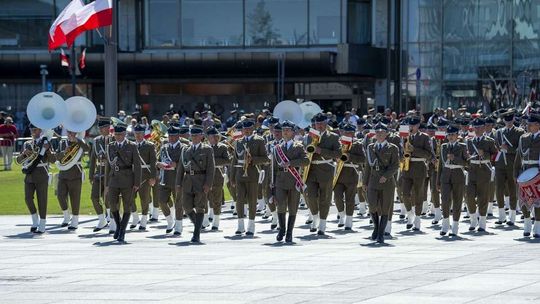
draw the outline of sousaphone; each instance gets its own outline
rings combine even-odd
[[[296,102],[289,100],[284,100],[276,105],[273,112],[273,116],[279,119],[280,123],[286,120],[288,120],[298,125],[302,120],[302,112],[300,106]]]
[[[299,105],[301,109],[302,115],[302,120],[299,124],[299,126],[303,128],[307,127],[311,125],[311,119],[317,114],[322,112],[322,110],[319,105],[311,101],[306,101],[308,102],[304,102]]]

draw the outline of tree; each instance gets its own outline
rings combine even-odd
[[[268,45],[272,44],[274,40],[278,39],[280,35],[277,30],[273,28],[273,21],[270,12],[266,9],[266,5],[264,0],[260,0],[257,4],[253,12],[249,14],[249,34],[253,45]]]

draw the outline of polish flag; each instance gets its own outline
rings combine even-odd
[[[86,31],[95,29],[99,27],[112,25],[112,0],[97,0],[85,6],[76,12],[75,18],[71,18],[62,23],[61,27],[65,34],[68,47],[71,47],[77,36]]]
[[[352,137],[342,136],[341,135],[340,140],[341,144],[344,145],[351,145],[353,140]]]
[[[79,60],[79,69],[84,69],[86,65],[85,66],[86,54],[86,48],[84,48],[81,54],[81,56]]]
[[[70,19],[75,18],[75,13],[84,7],[84,3],[80,0],[73,0],[68,4],[53,23],[49,31],[48,43],[49,51],[53,50],[63,45],[66,41],[65,33],[60,26],[66,21]]]
[[[69,62],[69,58],[65,53],[63,49],[61,47],[61,52],[60,56],[61,62],[61,66],[70,68],[69,67],[70,65]]]
[[[310,137],[315,138],[321,137],[319,136],[321,135],[320,132],[318,130],[311,128],[310,127],[309,133],[308,133]]]

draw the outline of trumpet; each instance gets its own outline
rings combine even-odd
[[[151,134],[148,140],[154,144],[156,153],[159,154],[161,147],[162,143],[162,139],[165,135],[167,131],[166,127],[161,121],[157,120],[152,120],[151,122],[152,130]]]
[[[410,135],[409,135],[406,140],[404,146],[404,155],[402,160],[400,163],[400,170],[403,171],[409,171],[410,164],[410,160],[413,148],[412,144],[410,143],[411,139]]]

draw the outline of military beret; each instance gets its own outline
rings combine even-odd
[[[361,125],[365,124],[366,120],[362,118],[359,118],[357,121],[357,125]]]
[[[237,130],[242,130],[243,128],[243,123],[244,122],[240,121],[238,122],[234,125],[234,128]]]
[[[195,135],[202,134],[203,132],[203,127],[199,125],[192,125],[190,129],[190,133],[191,135]]]
[[[514,109],[510,109],[505,112],[501,113],[501,115],[500,116],[504,119],[502,120],[508,121],[512,121],[514,119],[515,115],[515,111]]]
[[[385,116],[384,116],[380,118],[380,122],[384,124],[389,124],[391,122],[389,118]]]
[[[293,129],[295,128],[295,124],[292,122],[288,120],[285,120],[281,125],[282,129]]]
[[[134,132],[145,132],[146,130],[146,129],[143,125],[139,124],[137,124],[133,129]]]

